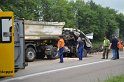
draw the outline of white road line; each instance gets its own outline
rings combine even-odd
[[[74,68],[86,66],[100,63],[111,61],[112,60],[102,60],[104,61],[99,61],[90,63],[84,64],[73,66],[63,68],[52,70],[47,71],[43,72],[36,73],[28,75],[17,77],[5,80],[1,81],[0,82],[7,82],[15,80],[19,80],[32,77],[35,76],[46,74],[59,71],[66,70]]]
[[[52,70],[47,71],[43,72],[36,73],[28,75],[17,77],[5,80],[1,81],[0,82],[7,82],[15,80],[19,80],[32,77],[35,76],[46,74],[59,71],[66,70],[74,68],[86,66],[100,63],[111,61],[112,60],[102,60],[104,61],[99,61],[90,63],[84,64],[73,66],[63,68]],[[124,57],[121,57],[122,60]]]

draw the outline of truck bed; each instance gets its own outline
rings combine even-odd
[[[25,40],[31,40],[46,39],[56,39],[60,36],[58,35],[62,35],[62,31],[65,24],[65,22],[42,22],[36,21],[26,20],[24,21],[25,35]]]

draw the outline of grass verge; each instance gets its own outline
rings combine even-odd
[[[108,78],[110,79],[103,81],[106,82],[124,82],[124,75],[119,75],[121,76],[115,76],[111,78]]]

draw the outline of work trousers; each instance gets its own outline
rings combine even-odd
[[[106,56],[106,59],[108,59],[108,55],[109,51],[108,47],[104,47],[103,52],[103,58],[104,60]]]
[[[117,59],[119,59],[119,48],[117,48]]]
[[[117,49],[112,49],[112,57],[113,55],[112,59],[117,59]]]
[[[59,51],[60,63],[63,63],[63,56],[64,48],[63,47],[59,49]]]
[[[83,56],[83,48],[84,50],[83,46],[80,46],[78,49],[78,54],[79,60],[82,60]]]

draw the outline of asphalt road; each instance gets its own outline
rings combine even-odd
[[[121,51],[120,54],[120,59],[116,60],[111,60],[111,52],[109,55],[109,59],[101,59],[101,53],[96,53],[88,55],[88,57],[84,58],[83,61],[79,61],[78,58],[64,58],[64,63],[59,63],[59,59],[51,60],[38,60],[34,62],[29,62],[29,64],[25,69],[21,70],[19,70],[16,74],[16,76],[12,78],[10,77],[0,79],[0,82],[100,82],[106,79],[111,77],[112,76],[121,75],[119,74],[124,74],[124,51]]]

